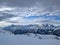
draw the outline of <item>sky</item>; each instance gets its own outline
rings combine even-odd
[[[60,0],[0,0],[0,26],[4,26],[14,24],[22,25],[35,24],[40,24],[38,25],[45,24],[49,24],[60,25]]]

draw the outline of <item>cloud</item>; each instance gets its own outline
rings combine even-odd
[[[3,21],[10,23],[17,24],[37,24],[48,23],[51,24],[49,23],[54,24],[60,24],[60,7],[59,3],[60,5],[60,0],[7,0],[3,1],[5,0],[0,0],[0,6],[1,4],[0,9],[0,22]]]
[[[38,5],[43,4],[41,5],[45,6],[49,7],[53,5],[57,7],[60,7],[59,3],[60,5],[60,0],[0,0],[0,4],[2,5],[13,6],[17,6],[24,7],[28,6],[28,7],[36,5]]]
[[[9,8],[1,8],[5,10],[1,10],[2,13],[2,16],[0,16],[1,18],[0,20],[4,20],[5,22],[13,23],[13,24],[42,24],[42,23],[52,23],[55,24],[55,21],[57,25],[59,21],[56,22],[55,20],[58,20],[58,18],[60,18],[58,14],[59,14],[59,10],[56,11],[55,9],[54,11],[51,12],[45,8],[42,8],[41,9],[39,7],[31,7],[31,8],[19,8],[20,7],[12,8],[12,9],[10,8],[11,10],[9,10]],[[50,20],[48,21],[48,20]],[[51,15],[52,14],[52,15]],[[60,20],[60,19],[59,19]],[[52,21],[51,21],[52,20]]]
[[[7,26],[13,24],[11,23],[6,22],[4,21],[0,21],[0,27],[2,27]]]
[[[5,20],[8,18],[14,17],[14,15],[10,14],[9,14],[4,13],[0,14],[0,21]]]
[[[11,13],[8,12],[13,11],[13,8],[3,7],[1,7],[0,10],[0,21],[5,20],[8,18],[15,17],[15,15]]]

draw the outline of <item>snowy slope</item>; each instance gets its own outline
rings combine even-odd
[[[55,37],[51,35],[49,36],[46,35],[46,37],[49,37],[45,39],[45,36],[41,35],[41,37],[44,39],[39,39],[39,38],[34,36],[34,34],[29,35],[31,36],[23,35],[14,35],[7,32],[5,33],[0,33],[0,44],[3,45],[58,45],[56,44],[60,45],[60,41],[57,40],[52,37]]]

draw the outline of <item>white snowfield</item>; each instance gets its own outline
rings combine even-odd
[[[60,45],[60,40],[56,40],[55,37],[56,36],[50,35],[47,36],[46,34],[46,36],[42,35],[37,35],[39,36],[43,39],[39,39],[41,38],[35,36],[34,34],[30,34],[30,36],[24,35],[15,35],[7,32],[5,33],[0,33],[0,44],[3,45]]]

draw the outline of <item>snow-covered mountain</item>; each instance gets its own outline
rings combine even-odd
[[[17,34],[22,35],[23,34],[24,35],[31,36],[32,38],[32,36],[36,38],[37,37],[40,39],[55,39],[60,40],[60,29],[59,28],[60,26],[57,26],[45,24],[40,26],[38,25],[12,25],[14,24],[4,27],[0,28],[0,33],[3,32],[3,33],[7,33],[8,35],[8,33],[16,35],[19,35]]]
[[[3,28],[3,30],[13,32],[11,33],[18,34],[24,34],[31,33],[38,34],[49,35],[53,35],[60,36],[60,30],[57,26],[45,24],[45,25],[40,26],[38,25],[11,25]]]

